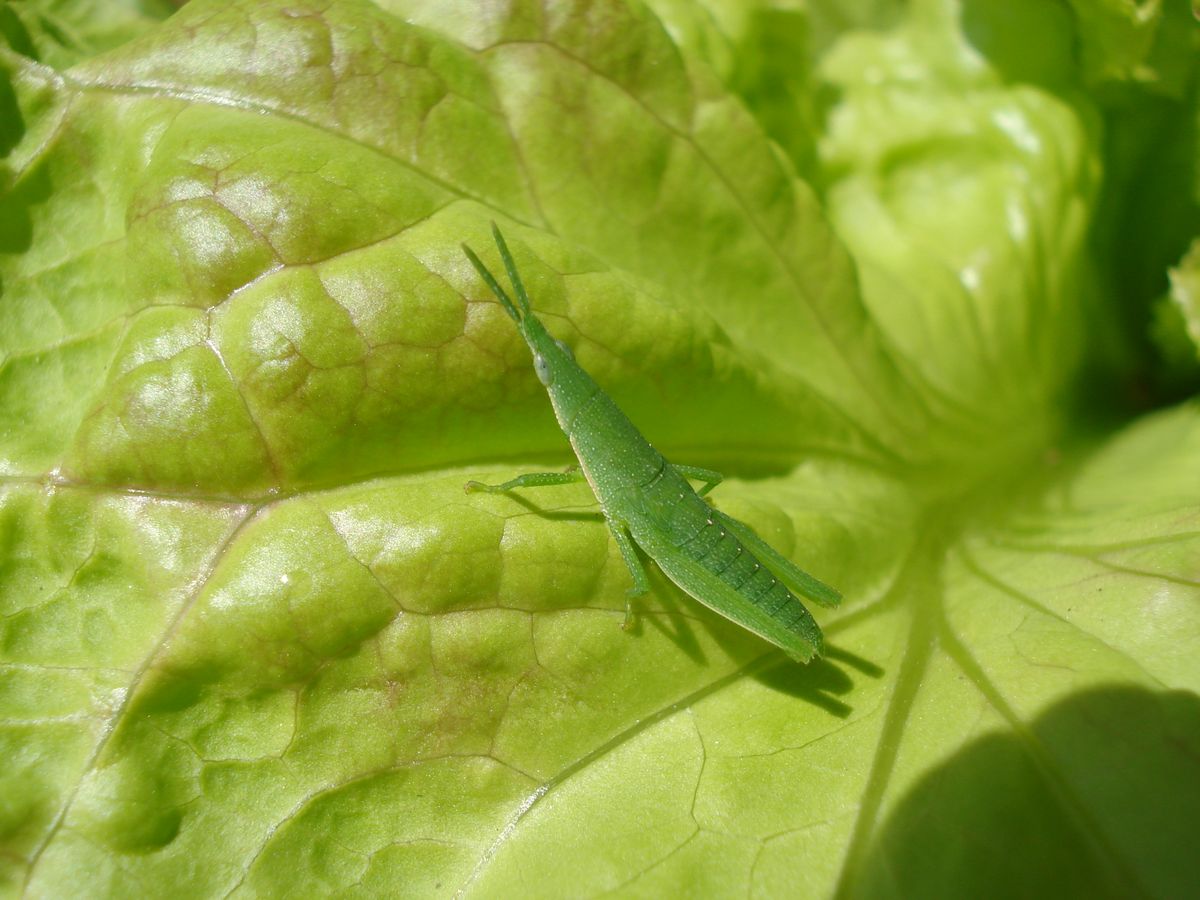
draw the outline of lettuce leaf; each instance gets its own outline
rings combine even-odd
[[[1132,98],[1153,96],[1157,115],[1196,109],[1196,40],[1171,5],[892,3],[788,5],[482,4],[472,16],[439,1],[195,0],[163,23],[111,28],[92,5],[69,9],[96,43],[58,56],[13,27],[0,54],[0,821],[0,892],[38,896],[372,894],[493,896],[1183,894],[1196,882],[1192,835],[1200,801],[1200,662],[1200,408],[1194,398],[1130,402],[1155,298],[1170,290],[1194,340],[1193,193],[1147,235],[1115,213],[1159,196],[1130,162],[1158,149],[1120,122]],[[726,472],[714,500],[847,596],[844,608],[822,615],[830,652],[805,668],[685,597],[656,573],[632,635],[620,630],[628,575],[585,486],[514,496],[464,495],[462,484],[567,464],[572,459],[518,338],[457,247],[486,248],[489,219],[505,228],[540,315],[669,458]],[[1173,129],[1171,177],[1195,176],[1198,146]],[[1146,276],[1113,281],[1110,264],[1128,243]]]

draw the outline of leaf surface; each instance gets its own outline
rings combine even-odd
[[[0,63],[0,686],[0,890],[12,896],[314,894],[513,896],[1019,894],[1180,896],[1196,879],[1190,836],[1199,806],[1200,410],[1193,399],[1134,412],[1117,389],[1152,343],[1122,322],[1168,289],[1194,341],[1193,196],[1129,245],[1143,274],[1110,284],[1108,256],[1136,226],[1115,227],[1150,137],[1115,148],[1115,89],[1152,93],[1163,111],[1195,108],[1194,48],[1115,2],[1102,7],[937,3],[855,5],[851,13],[686,8],[660,3],[484,4],[469,18],[441,3],[192,2],[162,24],[95,28],[85,52],[54,54],[10,28]],[[831,652],[803,667],[685,597],[656,571],[632,635],[620,629],[629,576],[585,485],[502,496],[463,493],[464,486],[572,461],[519,337],[458,249],[466,240],[490,262],[489,219],[504,227],[539,315],[669,459],[725,472],[713,501],[847,597],[841,610],[818,612]],[[803,56],[783,97],[763,92],[791,57],[774,43],[761,71],[740,62],[773,35],[763,22],[785,22]],[[1194,173],[1196,144],[1182,140],[1174,162]],[[1015,53],[1027,31],[1046,52]]]

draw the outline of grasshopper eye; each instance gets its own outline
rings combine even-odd
[[[566,356],[573,361],[574,357],[573,353],[570,347],[562,341],[556,339],[555,342],[559,349],[563,351]]]
[[[553,375],[545,359],[540,354],[534,356],[534,365],[535,371],[540,382],[545,386],[551,385],[553,381]]]

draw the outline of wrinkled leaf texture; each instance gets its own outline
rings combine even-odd
[[[1126,326],[1152,300],[1115,288],[1115,257],[1188,291],[1195,262],[1180,263],[1195,219],[1194,171],[1195,45],[1185,4],[874,2],[797,7],[606,0],[492,3],[197,0],[161,23],[152,9],[122,3],[119,24],[87,31],[99,4],[7,4],[0,114],[0,891],[9,896],[820,896],[1180,896],[1197,883],[1193,833],[1200,804],[1200,410],[1194,401],[1136,413],[1125,389],[1147,344]],[[823,618],[830,653],[804,668],[686,598],[657,575],[632,635],[619,629],[629,577],[584,486],[505,497],[463,494],[463,481],[566,465],[571,458],[516,334],[457,249],[467,239],[490,260],[489,219],[506,229],[540,315],[669,458],[726,472],[714,499],[848,597]],[[1132,194],[1174,204],[1147,230],[1122,215]],[[1145,96],[1162,112],[1143,136],[1116,123]],[[1168,141],[1176,168],[1132,166]]]

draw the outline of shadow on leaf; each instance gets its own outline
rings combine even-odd
[[[1083,693],[1053,707],[1024,730],[980,738],[923,777],[898,804],[858,861],[849,865],[838,895],[873,897],[1179,897],[1193,895],[1200,880],[1200,861],[1195,852],[1196,825],[1200,820],[1200,699],[1193,694],[1117,687]]]
[[[805,665],[786,659],[759,672],[754,677],[764,685],[817,706],[840,718],[847,718],[852,711],[852,707],[835,698],[851,693],[855,681],[845,669],[853,669],[872,679],[882,677],[883,669],[863,658],[835,647],[826,646],[823,656]]]

